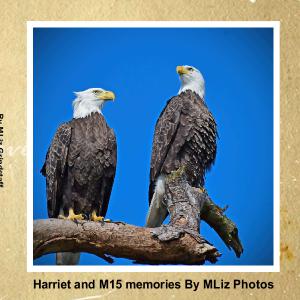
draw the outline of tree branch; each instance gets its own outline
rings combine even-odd
[[[99,223],[88,221],[78,221],[77,223],[68,220],[54,219],[48,219],[46,220],[36,220],[34,223],[34,230],[33,257],[37,258],[45,254],[50,253],[63,251],[86,252],[97,255],[102,258],[108,256],[121,257],[145,263],[154,264],[203,264],[205,260],[214,261],[220,255],[214,247],[205,242],[199,243],[187,233],[175,241],[163,242],[153,236],[151,228],[146,228],[120,223]]]
[[[224,215],[224,211],[209,198],[208,194],[200,189],[190,186],[186,179],[185,168],[183,167],[171,173],[166,179],[165,186],[164,204],[170,215],[170,223],[156,228],[147,228],[130,225],[121,222],[99,223],[88,221],[80,221],[74,222],[67,220],[56,219],[38,220],[34,222],[33,258],[37,258],[47,253],[60,252],[87,252],[98,256],[111,263],[114,261],[110,256],[130,259],[142,264],[189,264],[198,265],[208,261],[214,263],[220,255],[216,248],[199,235],[200,217],[214,229],[228,247],[233,249],[238,257],[243,253],[243,248],[238,236],[238,230],[236,226],[229,218]]]
[[[243,252],[243,247],[238,235],[238,229],[235,223],[227,217],[224,213],[225,209],[222,209],[214,203],[210,197],[206,195],[207,198],[205,203],[203,206],[201,213],[201,219],[207,223],[211,227],[215,230],[220,237],[229,249],[233,249],[237,257],[240,257]]]

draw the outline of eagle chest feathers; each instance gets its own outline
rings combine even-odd
[[[194,92],[188,90],[173,98],[168,102],[157,123],[155,131],[151,169],[151,178],[154,183],[160,174],[168,174],[182,166],[186,166],[186,171],[190,184],[197,187],[204,185],[205,172],[210,168],[214,161],[216,156],[216,144],[217,130],[215,120],[202,99]]]
[[[114,167],[116,164],[116,140],[113,131],[108,126],[103,116],[97,113],[92,113],[89,117],[78,119],[73,119],[70,124],[72,127],[72,135],[68,160],[68,165],[74,169],[73,175],[78,184],[83,185],[91,181],[96,181],[105,176],[109,177],[113,175]]]
[[[92,113],[84,118],[72,119],[70,122],[62,124],[58,129],[47,152],[45,163],[41,171],[46,178],[47,191],[48,213],[49,217],[57,217],[61,210],[66,216],[69,209],[73,208],[76,213],[83,213],[89,216],[94,209],[98,215],[105,216],[107,209],[114,180],[117,160],[117,148],[115,136],[113,130],[109,128],[103,116],[98,113]]]

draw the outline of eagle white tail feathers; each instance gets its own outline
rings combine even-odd
[[[163,201],[164,196],[165,192],[165,179],[163,175],[160,175],[156,181],[156,185],[154,193],[151,202],[148,212],[146,223],[146,227],[154,228],[155,227],[159,227],[163,222],[167,216],[168,215],[168,211]]]
[[[56,253],[56,265],[77,265],[79,262],[80,257],[80,253],[66,252],[58,252],[60,253]]]

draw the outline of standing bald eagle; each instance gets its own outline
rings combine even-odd
[[[107,100],[114,100],[114,93],[100,88],[92,88],[84,91],[75,93],[77,97],[73,103],[74,111],[72,120],[61,125],[57,130],[47,153],[45,162],[41,171],[46,178],[48,214],[50,218],[64,218],[72,220],[83,220],[84,216],[93,221],[102,221],[106,213],[113,184],[115,175],[117,155],[116,137],[113,131],[107,124],[104,117],[101,112],[102,107]],[[77,264],[79,260],[79,253],[57,253],[56,260],[56,264]]]
[[[147,227],[156,227],[160,226],[169,213],[163,203],[165,188],[165,176],[176,170],[181,166],[185,166],[186,175],[189,184],[194,187],[203,188],[205,179],[205,173],[213,165],[216,155],[216,146],[217,130],[215,120],[204,102],[205,86],[204,80],[202,75],[196,68],[189,66],[177,66],[177,73],[180,75],[181,85],[178,95],[170,99],[167,103],[156,124],[152,150],[149,193],[149,209],[146,224]]]

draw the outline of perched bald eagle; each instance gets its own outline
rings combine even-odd
[[[165,177],[173,171],[177,170],[180,166],[185,166],[187,180],[191,186],[196,187],[203,188],[205,179],[205,173],[213,165],[216,155],[216,146],[217,130],[215,120],[204,102],[205,88],[205,83],[202,75],[195,67],[189,66],[177,66],[177,72],[180,76],[181,86],[178,95],[170,99],[167,103],[156,124],[152,150],[149,192],[149,209],[146,224],[147,227],[156,227],[160,226],[169,213],[163,203],[163,199],[165,191]]]
[[[47,153],[45,162],[42,168],[41,172],[46,178],[47,200],[48,214],[50,218],[64,218],[72,220],[81,220],[87,218],[93,221],[102,221],[106,214],[115,175],[117,156],[117,149],[116,140],[114,132],[107,124],[101,110],[105,102],[109,100],[114,100],[115,96],[113,92],[104,90],[100,88],[91,88],[84,91],[75,93],[77,97],[73,102],[74,111],[72,120],[59,126],[55,134]],[[57,253],[57,264],[77,264],[79,260],[79,253]]]

